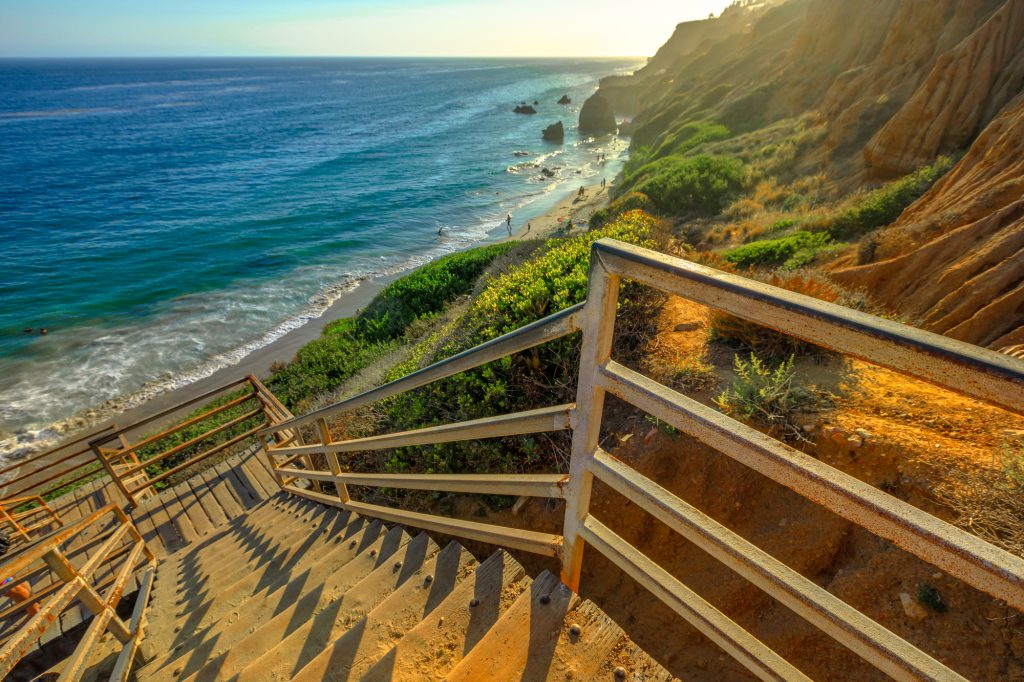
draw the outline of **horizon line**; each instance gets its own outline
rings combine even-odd
[[[198,54],[194,55],[4,55],[0,54],[0,60],[34,60],[57,59],[105,60],[124,59],[649,59],[650,55],[562,55],[558,54],[546,55],[373,55],[205,55]]]

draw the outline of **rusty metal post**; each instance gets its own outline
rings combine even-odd
[[[106,456],[102,453],[97,441],[91,441],[89,445],[93,452],[95,457],[99,460],[124,496],[131,508],[136,508],[138,504],[135,497],[125,484],[118,473],[111,464]]]
[[[573,432],[563,535],[561,581],[574,591],[578,591],[583,553],[583,542],[580,531],[589,512],[589,504],[593,478],[588,465],[597,450],[605,396],[605,391],[597,385],[598,368],[609,360],[614,330],[620,277],[609,274],[601,262],[599,253],[592,248],[589,274],[588,293],[581,326],[583,334]]]
[[[325,417],[317,420],[317,424],[321,441],[324,446],[330,445],[332,440],[328,424]],[[324,452],[332,474],[339,477],[342,474],[337,452]],[[346,484],[340,480],[336,480],[335,484],[339,498],[343,504],[348,503],[350,498]]]

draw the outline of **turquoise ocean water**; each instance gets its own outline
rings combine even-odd
[[[511,211],[517,223],[544,212],[574,187],[614,176],[620,167],[626,142],[613,137],[581,139],[574,130],[579,106],[602,76],[636,68],[636,60],[304,59],[0,61],[0,456],[53,435],[51,426],[109,400],[128,397],[131,402],[195,380],[235,361],[317,316],[362,277],[401,270],[503,234],[502,218]],[[562,147],[541,142],[540,129],[560,118],[570,129]],[[513,115],[512,106],[521,101],[539,101],[537,116]],[[557,169],[555,178],[542,178],[534,163]],[[564,108],[555,101],[567,92],[574,104]],[[601,167],[594,160],[603,151],[611,162]]]

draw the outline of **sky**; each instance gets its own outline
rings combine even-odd
[[[383,0],[0,0],[0,57],[237,56],[650,56],[671,34],[676,23],[720,13],[730,0]]]

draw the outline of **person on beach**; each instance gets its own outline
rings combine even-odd
[[[531,223],[528,222],[528,224],[526,230],[526,234],[529,234],[531,229]]]
[[[512,235],[512,217],[510,213],[507,216],[506,220],[508,233],[511,238]]]
[[[583,198],[585,194],[585,190],[584,186],[580,186],[579,190],[578,191],[578,196],[579,198]]]

